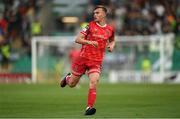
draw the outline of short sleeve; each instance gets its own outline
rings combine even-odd
[[[110,39],[114,39],[115,33],[114,34],[114,29],[112,27],[112,32],[110,38]]]

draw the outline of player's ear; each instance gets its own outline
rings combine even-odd
[[[104,12],[103,11],[101,16],[104,18],[106,17]]]
[[[106,11],[105,13],[104,11],[103,17],[105,18],[107,15]]]

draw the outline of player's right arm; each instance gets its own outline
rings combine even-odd
[[[98,42],[94,41],[85,40],[85,35],[81,33],[79,33],[76,38],[75,41],[76,43],[84,45],[94,45],[92,46],[97,47],[98,46]]]
[[[84,45],[93,45],[95,47],[99,46],[97,45],[99,44],[95,41],[91,41],[86,39],[85,37],[88,37],[86,36],[90,34],[90,29],[91,23],[89,23],[89,24],[82,28],[82,30],[77,36],[75,40],[76,43]]]

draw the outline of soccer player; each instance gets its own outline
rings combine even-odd
[[[82,48],[81,49],[80,54],[76,60],[77,61],[74,61],[72,65],[72,69],[71,73],[69,73],[62,79],[60,83],[61,87],[65,87],[67,85],[70,87],[75,87],[76,85],[79,81],[82,75],[86,73],[88,74],[89,82],[89,89],[87,107],[85,113],[85,115],[92,115],[96,113],[96,108],[95,110],[94,105],[96,98],[96,92],[97,84],[99,80],[101,71],[101,67],[106,47],[107,47],[109,52],[112,52],[114,48],[115,44],[114,35],[114,31],[113,27],[107,24],[106,21],[107,9],[103,6],[99,5],[94,8],[93,12],[94,20],[89,23],[87,27],[80,32],[75,40],[76,43],[81,44],[82,44]]]

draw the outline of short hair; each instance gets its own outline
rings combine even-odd
[[[105,6],[101,5],[97,5],[97,7],[96,5],[93,11],[99,8],[101,8],[107,15],[107,8]]]

